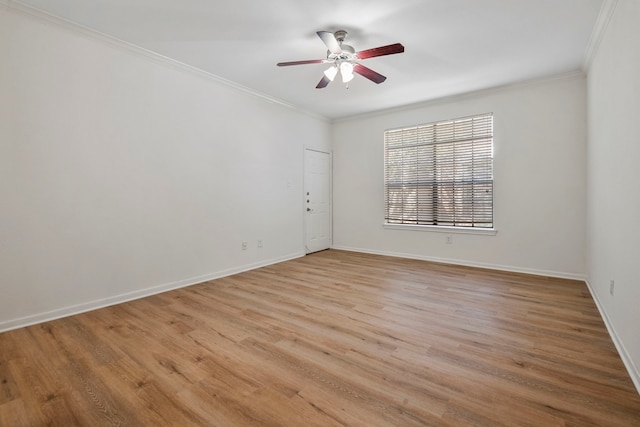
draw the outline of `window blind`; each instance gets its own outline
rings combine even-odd
[[[385,223],[390,224],[403,224],[487,228],[493,228],[493,114],[485,114],[476,116],[387,131],[384,132],[385,168]]]

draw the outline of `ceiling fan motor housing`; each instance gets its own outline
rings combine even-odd
[[[343,30],[338,30],[334,32],[335,38],[339,44],[342,51],[341,53],[333,53],[329,50],[327,50],[327,59],[332,61],[339,62],[349,61],[350,62],[356,60],[357,58],[355,55],[355,50],[352,46],[344,44],[343,43],[347,35],[347,31]]]

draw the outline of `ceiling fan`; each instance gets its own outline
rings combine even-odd
[[[354,72],[378,84],[386,80],[386,77],[359,63],[362,60],[375,57],[400,53],[404,52],[404,46],[399,43],[383,46],[356,52],[353,47],[342,43],[348,33],[343,30],[338,30],[333,33],[326,31],[318,31],[317,34],[327,47],[327,59],[307,60],[287,62],[280,62],[276,66],[286,66],[323,63],[332,64],[329,68],[324,71],[324,75],[316,87],[319,89],[326,87],[336,76],[340,72],[343,83],[347,83],[354,78]]]

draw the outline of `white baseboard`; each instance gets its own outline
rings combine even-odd
[[[428,256],[397,252],[375,250],[335,245],[332,249],[342,250],[380,255],[397,257],[435,262],[440,263],[474,267],[503,271],[521,273],[549,277],[586,281],[586,275],[582,274],[553,271],[535,269],[504,265],[477,262]]]
[[[604,307],[601,303],[596,293],[588,280],[585,280],[590,293],[598,309],[613,342],[639,394],[640,394],[640,370],[635,365],[631,357],[623,343],[618,336],[604,309]]]
[[[216,279],[293,259],[302,257],[306,254],[299,252],[280,257],[248,264],[217,272],[151,287],[110,297],[61,308],[45,312],[0,322],[0,333],[36,324],[82,313],[134,300]]]

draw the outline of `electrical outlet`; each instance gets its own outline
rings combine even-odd
[[[446,244],[452,244],[453,242],[452,236],[450,235],[446,235],[446,236],[445,240]]]
[[[258,248],[262,248],[263,246],[262,240],[258,240],[257,242],[257,246]]]
[[[248,246],[248,243],[246,242],[242,242],[241,246],[243,251],[246,251]]]
[[[614,290],[615,282],[614,280],[610,280],[610,295],[614,296]]]

